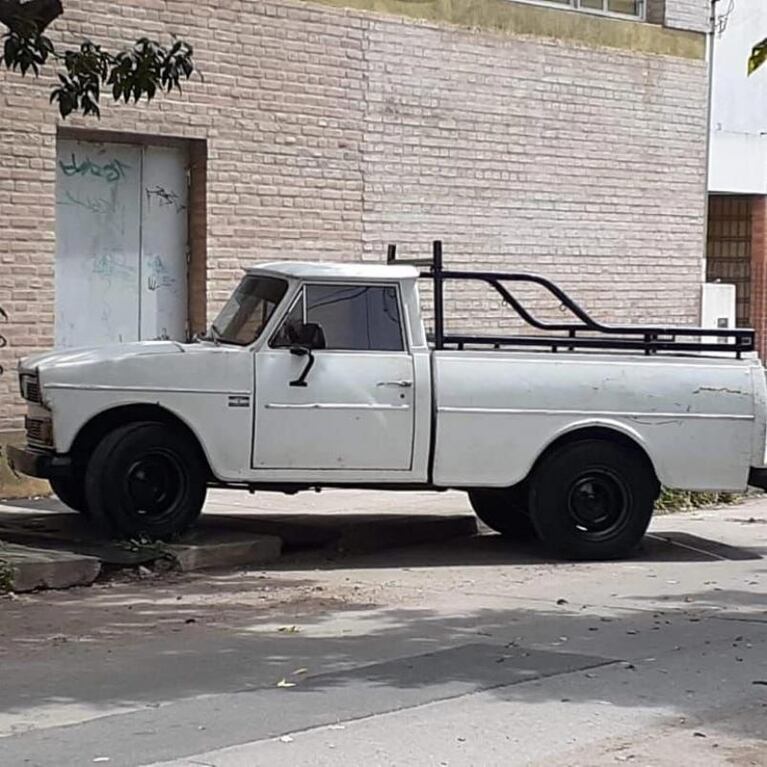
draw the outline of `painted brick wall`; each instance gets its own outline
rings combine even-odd
[[[710,28],[711,10],[711,0],[665,0],[665,26],[672,28],[702,32],[708,32]]]
[[[525,37],[514,38],[291,2],[229,2],[224,9],[212,0],[133,0],[119,4],[97,0],[68,0],[66,17],[54,25],[58,38],[70,42],[84,35],[113,46],[126,43],[140,31],[154,36],[182,35],[194,43],[205,80],[148,107],[105,107],[101,123],[73,118],[67,125],[207,140],[208,311],[215,312],[245,263],[286,257],[381,260],[389,240],[400,241],[403,251],[424,252],[433,236],[445,238],[447,263],[535,270],[559,280],[602,318],[690,322],[697,319],[703,250],[706,69],[702,61],[587,47]],[[28,81],[0,72],[0,303],[9,310],[11,347],[0,352],[0,361],[10,373],[0,379],[0,430],[18,427],[20,408],[13,371],[18,357],[53,343],[56,114],[48,104],[49,80]],[[467,291],[449,297],[448,309],[465,326],[506,326],[497,301],[486,293]]]
[[[696,318],[702,254],[705,77],[702,64],[594,50],[529,39],[499,40],[382,21],[369,29],[370,79],[364,149],[365,198],[364,237],[366,257],[378,258],[381,242],[390,237],[423,252],[432,237],[444,236],[448,262],[499,269],[510,268],[553,276],[603,317],[623,320],[686,321]],[[454,313],[459,324],[508,326],[508,315],[489,291],[463,292]]]

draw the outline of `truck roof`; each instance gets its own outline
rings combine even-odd
[[[292,279],[315,280],[393,281],[417,278],[419,273],[416,267],[405,265],[368,264],[356,262],[339,263],[327,262],[281,261],[255,265],[244,270],[249,274],[254,274],[266,272]]]

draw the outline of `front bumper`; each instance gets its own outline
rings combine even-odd
[[[13,446],[7,446],[8,463],[12,470],[25,475],[43,479],[66,477],[71,474],[72,462],[69,456],[57,455],[28,448],[20,448]]]

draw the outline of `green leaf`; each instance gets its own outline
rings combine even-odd
[[[62,64],[64,72],[57,73],[59,84],[51,91],[51,103],[57,103],[62,118],[74,112],[100,117],[100,103],[102,86],[108,89],[114,101],[137,102],[145,96],[148,101],[154,100],[158,91],[168,91],[180,87],[181,77],[189,79],[195,71],[191,45],[173,37],[171,46],[166,47],[146,37],[139,38],[133,46],[115,54],[111,54],[89,40],[84,40],[79,47],[58,53],[50,39],[39,34],[34,24],[5,33],[1,63],[11,70],[19,71],[23,77],[31,71],[38,75],[42,66],[52,57]]]
[[[17,44],[12,36],[7,36],[4,45],[4,62],[6,67],[10,69],[16,57]]]
[[[753,47],[751,54],[748,60],[748,74],[749,76],[758,70],[767,60],[767,37]]]

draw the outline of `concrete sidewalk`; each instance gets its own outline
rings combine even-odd
[[[212,490],[197,527],[172,544],[143,546],[102,540],[81,515],[73,513],[54,498],[45,498],[0,502],[0,540],[9,544],[0,549],[10,590],[21,592],[41,588],[62,588],[93,583],[103,564],[121,568],[158,564],[185,572],[263,565],[278,558],[282,551],[317,549],[341,553],[373,551],[392,547],[445,540],[456,536],[476,534],[477,524],[462,493],[386,493],[370,491],[326,491],[320,494],[309,492],[289,497],[278,494],[252,495],[246,492]]]

